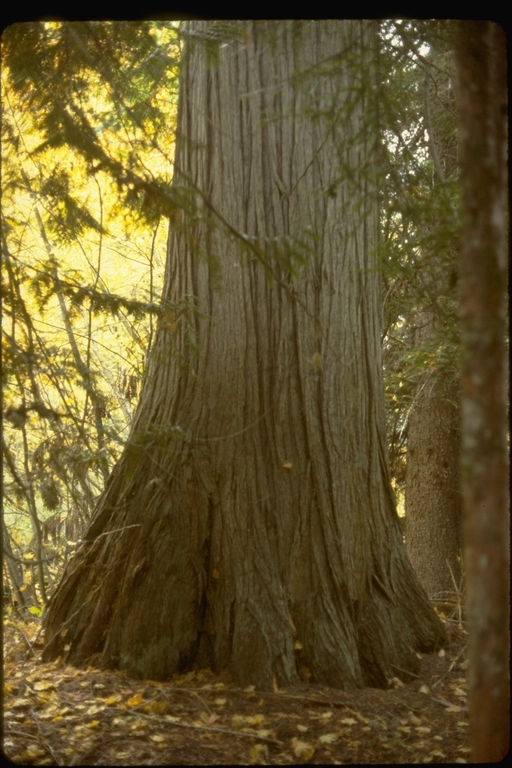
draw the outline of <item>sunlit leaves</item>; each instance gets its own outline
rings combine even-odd
[[[174,118],[172,112],[176,105],[179,46],[176,26],[171,23],[157,25],[153,22],[91,23],[35,23],[14,25],[3,36],[4,56],[9,87],[22,96],[42,137],[33,149],[40,153],[49,148],[72,147],[96,170],[101,167],[118,180],[128,168],[146,182],[160,178],[168,183],[171,173]]]
[[[3,363],[5,408],[11,415],[23,414],[18,426],[6,419],[4,454],[8,469],[4,485],[7,519],[17,540],[25,546],[39,523],[60,519],[54,542],[65,552],[64,537],[78,539],[110,463],[119,457],[157,315],[165,251],[165,229],[159,221],[174,208],[166,195],[172,168],[179,46],[176,25],[169,23],[118,24],[41,22],[11,26],[3,35],[2,98],[3,220]],[[44,578],[50,588],[58,561],[43,562]],[[137,186],[132,213],[122,198]],[[62,415],[57,419],[42,418],[46,407]],[[37,600],[39,586],[35,579],[30,598]]]

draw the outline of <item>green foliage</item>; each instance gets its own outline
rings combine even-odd
[[[450,381],[457,379],[459,370],[458,283],[459,198],[460,194],[456,147],[456,117],[453,90],[454,73],[451,55],[452,32],[451,23],[417,22],[387,22],[382,25],[381,75],[385,86],[379,107],[383,142],[383,187],[381,211],[382,235],[380,257],[383,291],[383,350],[388,430],[392,474],[400,487],[404,480],[408,415],[418,391],[434,373]]]
[[[150,22],[118,24],[38,22],[11,26],[2,37],[2,90],[3,102],[2,141],[3,176],[2,253],[4,428],[4,508],[8,528],[4,531],[5,577],[19,609],[36,615],[51,593],[70,550],[69,541],[78,539],[85,527],[108,473],[123,449],[156,320],[164,313],[158,302],[162,282],[166,233],[159,220],[171,210],[167,194],[172,171],[173,128],[175,120],[179,42],[175,25]]]
[[[90,173],[107,172],[122,186],[137,185],[159,192],[170,184],[173,110],[176,106],[179,45],[176,24],[148,22],[81,22],[16,24],[6,30],[2,43],[8,90],[20,99],[42,138],[29,152],[35,160],[50,149],[73,148],[84,160]],[[92,215],[86,212],[68,192],[74,181],[72,169],[62,169],[57,165],[50,174],[46,171],[38,192],[51,205],[58,202],[55,226],[58,236],[78,234],[83,226],[99,226]],[[147,167],[145,156],[152,151],[159,162]],[[11,128],[6,129],[13,137],[17,132]],[[129,205],[133,198],[128,195],[125,201]],[[12,143],[19,146],[20,136]]]

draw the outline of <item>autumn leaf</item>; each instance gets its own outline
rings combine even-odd
[[[143,711],[149,714],[162,714],[165,710],[167,705],[165,701],[153,700],[151,703],[144,707],[143,706]]]
[[[240,715],[236,714],[232,716],[232,725],[235,727],[240,727],[244,725],[245,723],[245,718]]]
[[[102,711],[103,711],[104,707],[103,705],[97,706],[99,705],[94,705],[90,707],[89,708],[85,713],[87,716],[91,716],[97,714]]]
[[[292,745],[294,753],[296,756],[301,758],[306,761],[312,758],[314,754],[314,748],[307,742],[302,741],[294,737],[292,740]]]
[[[257,714],[257,715],[249,716],[246,719],[247,724],[253,726],[255,726],[262,725],[265,719],[263,714]]]
[[[265,760],[266,756],[266,749],[265,745],[261,744],[257,744],[250,748],[249,755],[251,763],[258,763]]]
[[[124,719],[120,717],[117,717],[112,720],[112,725],[117,726],[124,726],[127,724],[125,720]]]
[[[143,699],[143,693],[139,693],[129,699],[126,703],[126,706],[132,707],[136,707],[140,705],[142,703]]]
[[[214,713],[208,713],[203,711],[200,715],[201,720],[206,724],[211,725],[219,719],[219,715],[218,715]]]
[[[54,684],[49,681],[47,681],[43,680],[43,681],[36,682],[33,687],[35,691],[43,691],[55,688]]]
[[[10,706],[11,709],[28,707],[32,704],[31,700],[27,699],[24,699],[20,698],[11,703]]]
[[[83,693],[72,696],[72,698],[74,702],[78,702],[83,701],[88,698],[88,694],[86,693]]]

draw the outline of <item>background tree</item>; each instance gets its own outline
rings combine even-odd
[[[383,35],[392,55],[382,56],[389,69],[389,94],[382,108],[388,163],[386,176],[381,267],[384,286],[384,356],[391,463],[397,489],[405,494],[406,545],[412,563],[428,593],[437,599],[451,597],[460,584],[460,502],[458,461],[459,447],[457,287],[458,177],[456,150],[456,126],[452,88],[453,75],[449,51],[453,44],[450,24],[404,22],[399,33],[395,22],[383,25]]]
[[[459,83],[459,122],[461,173],[463,184],[463,232],[461,257],[463,366],[462,373],[462,448],[463,502],[465,521],[465,558],[467,581],[467,609],[470,634],[469,654],[470,666],[469,691],[471,757],[474,762],[501,761],[508,751],[510,738],[510,672],[509,511],[507,451],[507,375],[505,334],[508,224],[506,213],[507,185],[507,91],[505,34],[502,28],[492,22],[461,22],[458,27],[457,52]]]
[[[437,349],[435,354],[430,353],[428,367],[415,394],[409,417],[407,441],[407,466],[405,500],[407,550],[413,566],[432,599],[443,600],[458,598],[461,587],[461,502],[459,472],[460,452],[460,406],[457,345],[451,358],[445,353],[456,333],[446,334],[446,325],[454,326],[456,321],[457,256],[458,216],[456,212],[458,185],[458,176],[455,102],[452,85],[455,78],[449,49],[441,53],[432,48],[424,70],[424,122],[428,136],[430,163],[432,167],[431,216],[423,214],[422,229],[428,232],[423,245],[423,260],[428,262],[426,279],[422,276],[424,285],[430,283],[416,310],[414,329],[416,348]]]
[[[194,665],[231,668],[237,682],[264,687],[293,680],[300,665],[316,680],[344,687],[385,684],[388,678],[417,668],[415,649],[433,649],[444,633],[411,567],[402,544],[387,469],[379,343],[379,283],[375,268],[377,217],[374,170],[376,132],[368,122],[371,87],[375,88],[373,25],[357,23],[249,23],[224,28],[196,21],[187,26],[188,53],[182,72],[176,159],[164,299],[175,305],[189,297],[191,311],[182,323],[174,311],[162,317],[128,446],[109,479],[82,547],[67,570],[47,613],[45,659],[61,654],[73,664],[93,658],[138,676],[161,678]]]

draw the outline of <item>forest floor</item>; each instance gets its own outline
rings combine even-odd
[[[13,763],[27,765],[109,765],[328,764],[466,763],[469,759],[467,732],[468,718],[466,695],[467,662],[466,653],[467,636],[462,623],[448,619],[449,646],[438,654],[423,656],[419,678],[405,685],[395,678],[387,690],[369,688],[347,692],[305,682],[269,693],[234,687],[227,679],[202,671],[177,676],[165,683],[132,679],[119,672],[94,669],[75,669],[59,662],[46,664],[40,661],[42,637],[38,623],[26,624],[11,616],[4,619],[4,753]]]

